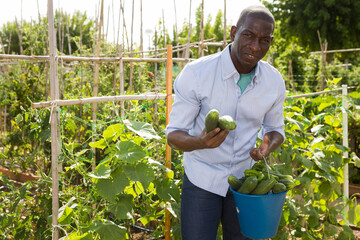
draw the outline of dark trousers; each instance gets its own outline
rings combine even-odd
[[[209,192],[198,187],[191,183],[184,173],[181,201],[181,224],[182,240],[216,240],[218,227],[221,220],[223,233],[223,240],[244,240],[249,239],[241,234],[238,218],[236,212],[234,200],[232,192],[229,190],[225,198],[223,197]]]

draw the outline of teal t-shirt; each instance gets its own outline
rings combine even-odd
[[[255,67],[250,73],[246,74],[240,74],[240,77],[237,83],[237,84],[240,88],[241,89],[241,93],[245,93],[244,92],[251,81],[254,75],[255,69]]]

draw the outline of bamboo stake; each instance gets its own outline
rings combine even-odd
[[[185,59],[189,58],[190,55],[189,54],[190,49],[189,48],[191,37],[191,29],[192,31],[191,27],[192,29],[191,20],[191,10],[192,0],[190,0],[189,13],[189,27],[188,36],[186,48],[185,53]]]
[[[159,91],[157,81],[157,63],[154,63],[154,88],[155,92],[158,92]],[[158,122],[158,105],[156,104],[155,103],[154,110],[156,114],[154,114],[155,120],[156,125]],[[157,47],[158,43],[157,38],[157,32],[155,27],[155,47],[154,45],[155,55],[157,52]]]
[[[22,56],[23,54],[22,39],[22,32],[19,26],[18,25],[17,19],[15,16],[15,20],[18,34],[19,41],[20,53]]]
[[[204,47],[203,43],[204,39],[204,22],[203,24],[204,18],[204,0],[202,0],[201,8],[202,7],[201,13],[200,30],[200,40],[201,44],[199,46],[199,54],[197,54],[201,57],[204,56]]]
[[[12,34],[11,30],[9,36],[8,49],[8,54],[10,54],[10,51],[11,47],[10,49],[11,44]]]
[[[98,56],[100,55],[101,37],[101,31],[103,23],[103,0],[101,0],[100,20],[99,25],[98,35],[98,39],[96,49],[96,55]],[[100,65],[97,61],[95,64],[94,75],[94,86],[93,93],[94,97],[97,97],[98,93],[98,83],[99,69]],[[96,119],[97,105],[95,102],[93,105],[92,119],[93,121],[93,131],[96,131]],[[92,165],[92,169],[94,172],[96,165],[96,148],[93,148],[94,153],[94,157]]]
[[[114,1],[112,0],[112,12],[113,28],[113,35],[114,33],[113,39],[113,43],[115,44],[116,42],[116,38],[115,40],[116,35],[114,34],[116,34],[115,25],[115,17],[114,8],[115,10],[114,5]],[[120,10],[119,12],[119,17],[120,15]]]
[[[2,117],[2,105],[0,105],[0,132],[2,137],[3,132],[3,128]],[[1,138],[2,141],[1,142],[3,145],[3,138]]]
[[[78,104],[86,104],[97,103],[108,102],[113,101],[114,102],[130,100],[149,100],[166,99],[167,95],[167,94],[162,93],[152,92],[151,93],[135,95],[123,95],[111,96],[95,97],[79,99],[58,100],[41,102],[36,103],[32,103],[32,108],[34,109],[47,107],[51,107],[52,105],[59,106],[66,106]]]
[[[126,39],[126,43],[127,42],[128,49],[130,48],[128,36],[127,31],[125,17],[124,8],[125,2],[123,2],[122,6],[121,3],[123,1],[120,1],[121,9],[123,17],[123,39],[125,35]],[[123,41],[123,46],[124,44],[124,39]],[[123,48],[124,49],[125,49],[124,45]]]
[[[140,0],[140,49],[139,49],[141,53],[141,57],[143,58],[144,57],[143,48],[143,18],[142,14],[143,16],[142,11],[142,0]]]
[[[174,12],[175,16],[174,14],[175,20],[175,28],[174,26],[175,32],[175,38],[176,46],[180,45],[179,44],[178,37],[177,22],[176,6],[176,4],[175,0],[173,1],[174,5]],[[178,51],[176,56],[179,57],[179,53]]]
[[[125,92],[125,88],[124,71],[124,67],[122,57],[119,64],[120,86],[120,94],[124,94]],[[121,105],[121,117],[122,119],[125,115],[124,108],[124,103],[122,100]],[[122,53],[122,49],[120,44],[119,46],[119,53],[120,57]]]
[[[162,18],[163,22],[162,20],[163,30],[163,40],[164,48],[166,48],[166,36],[165,25],[164,10],[163,8],[162,10]]]
[[[110,10],[110,6],[108,6],[107,22],[106,28],[105,41],[106,43],[107,41],[108,34],[109,22]]]
[[[130,56],[131,58],[133,55],[133,34],[134,18],[134,0],[132,2],[132,13],[131,30],[131,35]],[[129,92],[132,92],[133,88],[133,65],[134,64],[130,63],[130,67],[129,82]]]
[[[223,47],[227,46],[226,45],[227,36],[226,21],[226,0],[224,0],[224,25],[223,40]]]
[[[72,56],[62,55],[57,57],[58,60],[69,61],[77,61],[102,62],[118,62],[122,60],[124,62],[166,62],[166,58],[146,58],[124,57],[117,57],[109,58],[103,57],[105,58],[99,57],[82,57]],[[36,56],[18,55],[4,54],[0,54],[0,59],[7,59],[28,60],[32,60],[49,61],[49,56]],[[175,62],[188,62],[194,60],[194,59],[177,58],[173,58],[174,63]]]
[[[151,92],[151,93],[135,95],[125,95],[111,96],[95,97],[80,99],[57,100],[34,103],[32,103],[32,108],[34,109],[38,108],[51,107],[52,105],[57,106],[65,106],[77,104],[86,104],[106,102],[114,101],[112,102],[131,100],[149,100],[166,99],[168,95],[163,93]],[[285,100],[296,99],[298,98],[314,96],[329,93],[339,91],[343,89],[338,87],[338,89],[322,91],[305,94],[289,96],[285,97]],[[355,88],[357,87],[346,87],[349,89]],[[7,115],[5,110],[3,117]],[[175,96],[174,94],[171,94],[171,98]]]
[[[60,51],[63,55],[64,51],[64,47],[65,33],[65,26],[63,18],[64,18],[63,10],[62,8],[60,12],[61,16],[61,24],[60,22],[61,26],[61,51]],[[61,84],[62,82],[62,75],[61,77]]]
[[[5,54],[5,49],[1,36],[0,38],[0,42],[2,50],[2,53]],[[9,62],[10,61],[6,60],[5,63],[6,72],[9,72],[9,64],[8,66]]]
[[[168,45],[166,69],[167,69],[166,76],[166,125],[168,125],[169,121],[169,116],[171,111],[172,105],[172,68],[173,64],[172,59],[172,45]],[[169,240],[170,238],[170,213],[167,208],[166,210],[165,208],[165,240]],[[165,166],[169,169],[171,169],[171,149],[169,145],[166,145],[166,159]]]
[[[327,43],[326,39],[324,43],[321,42],[321,39],[319,30],[317,30],[318,37],[321,50],[321,68],[322,72],[320,82],[320,90],[323,90],[325,85],[326,69],[326,57]]]
[[[52,164],[52,231],[52,240],[58,240],[59,232],[57,226],[58,222],[59,198],[58,193],[59,189],[58,184],[58,157],[60,153],[61,143],[60,138],[60,134],[59,130],[57,126],[59,117],[59,113],[57,111],[54,107],[51,112],[51,148],[52,156],[51,154]],[[56,45],[56,41],[54,29],[53,2],[52,0],[48,0],[48,27],[49,35],[50,57],[50,92],[51,100],[57,100],[59,97],[59,85],[57,77],[57,65],[56,60],[57,54]]]
[[[67,32],[66,36],[67,34],[68,43],[68,47],[69,55],[73,54],[72,53],[71,46],[71,41],[69,28],[68,17],[70,17],[66,14],[68,13],[65,14],[66,22],[66,28]]]
[[[343,136],[342,143],[343,141],[343,146],[347,148],[349,147],[348,138],[348,112],[347,114],[348,108],[348,103],[347,99],[348,89],[347,85],[342,85],[342,103],[343,107],[342,109],[343,115],[342,120]],[[343,192],[344,204],[345,204],[344,208],[343,215],[345,221],[345,225],[349,226],[349,220],[347,215],[349,210],[349,206],[347,202],[349,198],[349,165],[347,162],[344,166],[344,175]],[[346,160],[348,157],[348,152],[344,151],[343,156]]]

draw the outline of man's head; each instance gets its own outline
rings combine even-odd
[[[232,26],[230,34],[233,43],[231,47],[231,58],[237,70],[241,73],[248,73],[256,66],[257,62],[265,56],[270,46],[273,39],[273,35],[275,24],[274,18],[268,9],[262,6],[250,6],[242,11],[236,26]]]

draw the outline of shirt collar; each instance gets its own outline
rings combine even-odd
[[[237,71],[231,59],[230,52],[230,48],[231,44],[230,44],[222,51],[221,55],[222,75],[222,79],[224,80],[231,79],[234,75],[238,75],[235,77],[239,78],[240,74]],[[254,81],[256,82],[259,75],[259,69],[261,62],[260,60],[255,67]]]
[[[225,80],[230,79],[234,74],[238,74],[238,73],[231,59],[230,52],[230,45],[232,44],[230,44],[222,51],[221,55],[221,59],[222,79]]]

